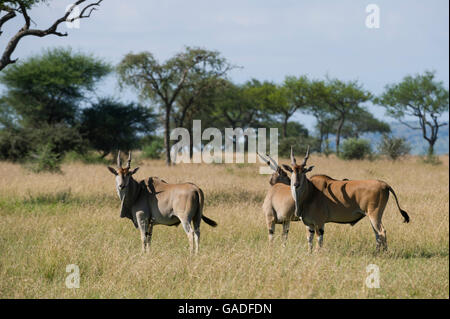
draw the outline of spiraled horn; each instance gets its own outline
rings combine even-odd
[[[291,148],[290,156],[292,165],[296,165],[296,160],[294,156],[293,149],[292,145]]]
[[[127,168],[130,169],[131,165],[131,151],[130,149],[128,158],[127,163]]]
[[[268,161],[266,158],[264,158],[259,152],[257,153],[263,161],[267,163],[267,166],[268,164],[270,168],[276,171],[278,169],[272,165],[274,164],[272,164],[269,159]]]
[[[266,154],[266,155],[276,168],[278,169],[279,166],[277,162],[272,158],[271,157],[269,154]]]
[[[120,156],[120,150],[118,151],[117,160],[117,164],[118,168],[122,168],[122,162]]]
[[[309,150],[310,148],[308,144],[306,155],[303,162],[303,165],[306,165],[306,163],[309,157]]]

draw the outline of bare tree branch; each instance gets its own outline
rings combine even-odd
[[[11,9],[3,9],[8,12],[4,15],[5,16],[0,17],[0,37],[2,33],[1,29],[4,23],[5,23],[11,19],[15,17],[16,17],[16,13]],[[1,13],[1,9],[0,11]]]
[[[0,59],[0,71],[10,64],[15,63],[18,59],[11,59],[12,54],[16,48],[19,42],[23,37],[32,36],[43,37],[49,35],[54,35],[62,37],[68,35],[67,32],[62,33],[57,31],[59,25],[64,22],[73,22],[85,18],[89,18],[92,12],[100,5],[103,0],[88,4],[81,10],[79,14],[71,18],[69,18],[77,7],[87,1],[85,0],[78,0],[70,6],[63,16],[58,19],[47,29],[30,29],[31,21],[32,21],[27,11],[26,7],[22,4],[20,4],[18,10],[10,9],[7,14],[0,18],[0,28],[6,22],[16,16],[16,12],[19,12],[23,17],[25,21],[25,25],[10,39],[6,46]],[[0,30],[0,37],[2,33]]]

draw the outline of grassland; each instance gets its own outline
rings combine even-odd
[[[268,245],[266,228],[261,208],[264,197],[269,187],[268,176],[258,175],[258,165],[242,164],[188,164],[167,168],[162,161],[141,161],[137,179],[158,175],[170,182],[192,181],[204,190],[206,198],[205,215],[217,221],[220,226],[212,228],[202,222],[200,254],[194,257],[190,256],[186,236],[181,227],[155,226],[150,254],[142,255],[139,233],[129,220],[119,218],[119,201],[115,192],[114,179],[104,166],[73,163],[63,165],[61,174],[32,174],[16,164],[0,162],[0,298],[328,298],[449,298],[449,177],[448,156],[441,157],[443,164],[434,166],[424,164],[414,157],[401,161],[343,161],[338,159],[312,156],[309,162],[316,167],[312,173],[323,173],[338,178],[385,180],[394,188],[401,204],[411,217],[411,223],[405,225],[391,197],[382,220],[387,231],[389,252],[376,255],[374,235],[368,220],[364,219],[354,226],[335,224],[326,224],[323,250],[311,254],[307,253],[306,230],[302,223],[292,223],[287,247],[281,248],[281,227],[277,226],[274,247]],[[65,285],[67,264],[77,264],[81,272],[80,289],[68,289]],[[370,289],[365,286],[366,266],[375,263],[380,269],[380,289]]]

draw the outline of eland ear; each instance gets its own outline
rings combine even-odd
[[[139,167],[137,167],[131,171],[130,175],[132,175],[136,173],[139,169]]]
[[[306,169],[305,173],[312,171],[312,170],[314,167],[315,166],[310,166],[310,167]]]
[[[117,176],[118,175],[117,171],[113,168],[109,166],[107,167],[109,171],[113,174]]]
[[[284,164],[282,164],[282,167],[287,171],[291,173],[293,172],[292,168],[288,165]]]

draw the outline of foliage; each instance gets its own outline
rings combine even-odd
[[[442,164],[442,163],[438,156],[437,156],[433,154],[428,154],[426,155],[421,157],[421,162],[425,164],[435,165],[439,165]]]
[[[410,153],[411,147],[404,138],[397,138],[384,134],[380,143],[378,146],[378,149],[380,153],[389,157],[390,159],[395,160]]]
[[[434,72],[427,71],[423,74],[418,74],[414,77],[409,75],[403,78],[401,82],[397,84],[387,85],[383,94],[374,100],[377,104],[383,105],[386,109],[386,114],[398,120],[408,127],[422,131],[423,138],[429,143],[428,155],[434,155],[434,145],[438,137],[439,128],[449,123],[441,121],[442,115],[449,110],[449,91],[444,86],[442,82],[434,80],[435,74]],[[413,126],[404,121],[405,116],[417,117],[418,125]]]
[[[21,129],[13,128],[6,129],[0,130],[0,160],[10,160],[14,162],[19,161],[23,161],[29,152],[31,147],[29,138]]]
[[[339,154],[341,158],[348,160],[353,159],[361,160],[371,155],[372,151],[371,150],[370,141],[363,139],[353,138],[349,138],[344,141],[342,145],[342,152]]]
[[[145,144],[142,148],[142,155],[141,153],[142,158],[154,159],[158,159],[161,158],[164,153],[164,141],[163,139],[159,137],[155,137],[149,144]]]
[[[81,153],[76,151],[69,151],[64,155],[63,162],[67,163],[71,163],[80,162],[86,164],[96,164],[109,165],[111,161],[107,159],[101,157],[100,154],[94,151],[89,151]]]
[[[278,150],[279,156],[289,158],[291,146],[293,147],[295,154],[306,154],[307,147],[310,146],[310,152],[317,152],[319,149],[319,141],[317,138],[304,136],[295,137],[291,136],[292,137],[283,138],[279,140]]]
[[[338,79],[331,79],[327,78],[326,81],[312,81],[310,85],[309,96],[310,102],[306,110],[317,118],[324,114],[326,115],[327,123],[335,125],[336,147],[336,152],[339,156],[339,149],[341,136],[344,125],[352,118],[360,116],[365,110],[360,104],[372,99],[371,93],[363,89],[362,85],[355,81],[344,82]],[[321,126],[321,132],[329,132],[330,128],[325,129]]]
[[[51,152],[56,155],[59,159],[63,156],[66,151],[75,150],[79,152],[84,152],[84,143],[77,129],[63,124],[53,125],[44,125],[39,128],[8,128],[0,131],[0,158],[15,161],[25,161],[31,153],[38,153],[43,150],[51,147]]]
[[[170,153],[170,124],[173,119],[172,114],[177,100],[182,92],[191,89],[191,98],[194,100],[201,95],[205,85],[211,83],[204,79],[218,79],[224,77],[227,72],[233,67],[216,51],[210,51],[199,48],[186,47],[184,51],[178,53],[174,56],[161,64],[150,52],[144,52],[136,54],[130,53],[125,56],[119,64],[117,68],[120,84],[130,86],[137,90],[141,98],[149,99],[154,103],[159,105],[164,116],[163,122],[166,157],[167,166],[171,164]]]
[[[50,143],[46,144],[38,147],[35,153],[30,154],[30,159],[26,163],[25,167],[29,169],[35,173],[49,172],[54,173],[61,173],[61,167],[60,167],[62,159],[59,154],[54,152],[55,146]]]
[[[23,127],[39,127],[43,124],[51,125],[62,122],[73,125],[79,105],[88,92],[93,92],[96,83],[111,71],[110,66],[99,59],[80,53],[75,53],[70,49],[58,48],[45,51],[42,55],[34,56],[22,62],[17,63],[4,70],[0,76],[0,82],[6,86],[6,92],[2,102],[9,105],[15,112]]]
[[[134,103],[124,104],[109,98],[104,98],[90,107],[82,110],[80,131],[94,149],[102,152],[102,158],[109,154],[111,151],[119,149],[128,150],[139,146],[138,139],[138,134],[152,132],[156,127],[155,116],[150,109]]]

